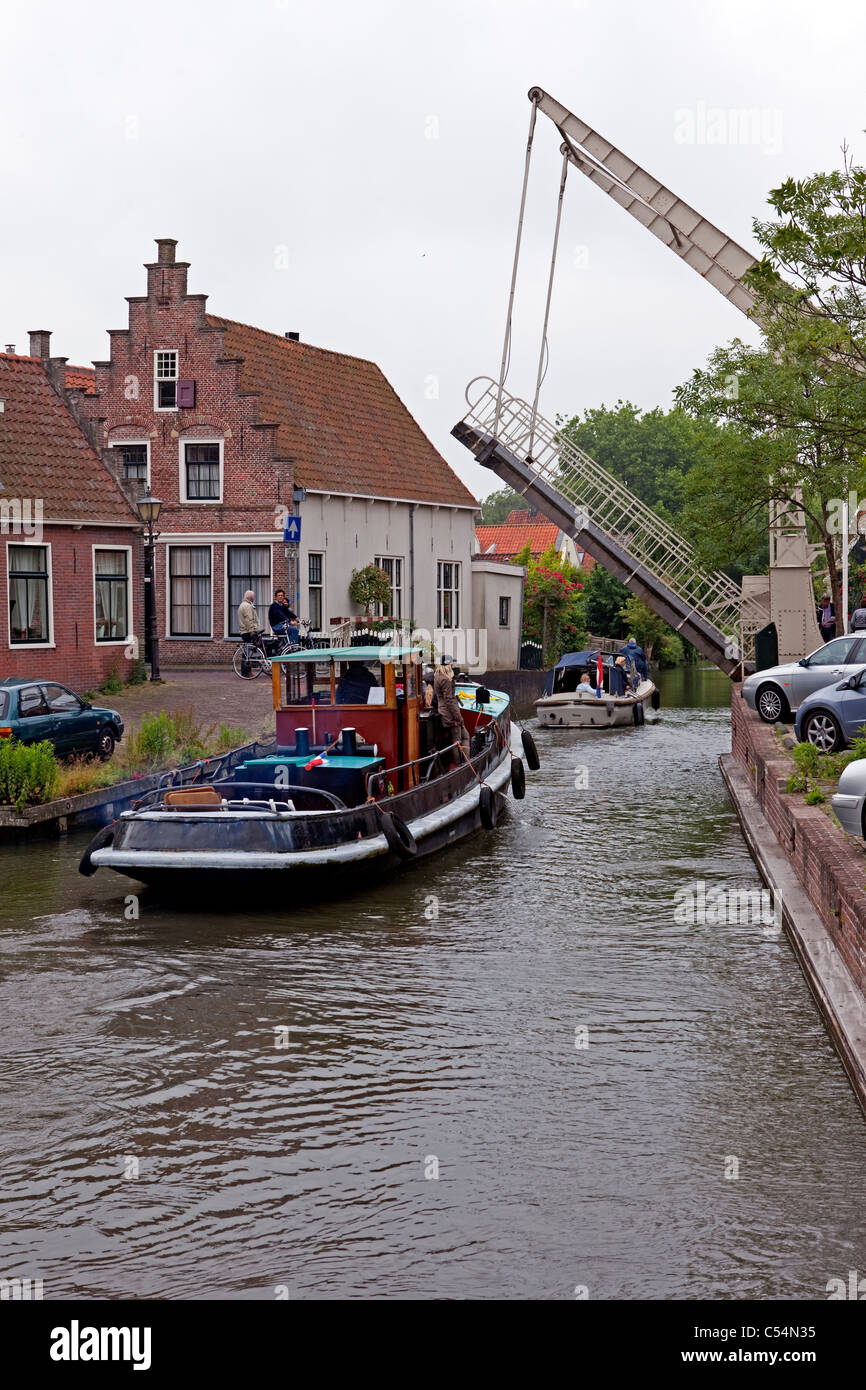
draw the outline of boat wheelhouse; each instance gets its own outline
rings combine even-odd
[[[104,866],[150,884],[200,888],[261,881],[264,870],[285,885],[284,871],[292,871],[291,883],[331,890],[337,877],[392,870],[451,844],[480,828],[494,828],[510,783],[517,797],[524,795],[525,775],[521,757],[512,755],[509,697],[468,680],[457,683],[455,691],[471,741],[468,754],[452,739],[425,697],[421,647],[369,647],[300,650],[271,660],[276,738],[274,752],[237,765],[230,777],[220,777],[218,766],[210,779],[155,792],[96,835],[80,865],[85,874]],[[530,738],[527,759],[538,765]]]

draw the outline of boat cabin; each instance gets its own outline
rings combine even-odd
[[[363,646],[302,650],[271,659],[277,750],[272,757],[247,761],[235,774],[242,779],[273,781],[277,767],[287,768],[293,784],[317,787],[340,797],[348,805],[358,805],[372,795],[378,797],[409,790],[429,775],[431,758],[449,742],[437,727],[438,717],[425,700],[422,647]],[[507,718],[507,701],[472,683],[462,683],[456,691],[469,735],[493,720]]]
[[[544,696],[575,693],[583,675],[588,673],[592,694],[596,692],[598,661],[599,653],[594,651],[582,651],[564,654],[557,665],[547,675],[544,691]],[[614,675],[615,690],[611,692],[611,680],[613,669],[613,659],[602,656],[602,694],[624,694],[621,688],[622,678]]]

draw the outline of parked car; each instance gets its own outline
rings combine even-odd
[[[38,681],[22,678],[8,678],[0,682],[0,738],[14,737],[23,743],[33,743],[45,740],[52,742],[59,755],[94,752],[105,761],[111,757],[116,744],[122,737],[124,727],[120,714],[114,710],[94,706],[58,682],[44,680]]]
[[[782,664],[749,675],[742,684],[741,695],[763,720],[770,723],[788,719],[795,714],[806,697],[824,687],[846,679],[866,663],[866,639],[856,633],[835,638],[799,661]]]
[[[844,747],[857,735],[866,732],[866,667],[861,667],[845,680],[816,691],[801,703],[795,721],[795,732],[799,741],[812,743],[823,753],[835,752]]]
[[[840,777],[836,794],[831,797],[831,806],[844,830],[849,834],[859,837],[866,837],[866,817],[863,810],[866,805],[866,759],[857,759],[849,764],[843,771]]]

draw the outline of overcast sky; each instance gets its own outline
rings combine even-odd
[[[50,328],[54,352],[82,364],[108,356],[107,329],[126,326],[126,296],[145,292],[144,262],[155,258],[154,237],[177,237],[179,258],[191,262],[189,289],[208,294],[210,311],[378,362],[419,422],[478,497],[500,485],[451,436],[470,377],[498,372],[529,111],[528,88],[543,87],[736,239],[753,248],[751,218],[762,215],[766,192],[784,179],[835,166],[843,138],[865,162],[866,8],[857,0],[472,0],[332,0],[324,6],[289,0],[156,0],[133,6],[110,0],[1,0],[0,185],[2,189],[0,339],[26,353],[28,328]],[[671,392],[718,342],[755,333],[741,315],[576,170],[569,175],[542,408],[549,417],[627,398],[645,407],[671,404]],[[560,163],[558,133],[539,115],[509,386],[519,395],[532,393]],[[756,112],[757,141],[706,143],[715,110]]]

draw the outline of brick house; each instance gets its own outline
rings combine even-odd
[[[98,686],[115,667],[121,676],[128,676],[133,655],[132,636],[142,631],[142,546],[140,521],[72,417],[66,398],[67,370],[80,393],[90,390],[88,369],[66,369],[65,359],[48,357],[49,333],[31,333],[31,355],[0,353],[0,603],[5,614],[0,635],[0,676],[47,676],[81,690]]]
[[[175,240],[159,239],[157,261],[147,265],[147,294],[129,298],[128,328],[110,331],[110,358],[95,364],[95,382],[80,379],[67,394],[76,416],[131,502],[147,487],[163,501],[156,554],[156,609],[163,665],[227,664],[236,643],[237,605],[247,587],[254,590],[263,621],[275,586],[285,587],[296,610],[326,634],[332,619],[356,613],[347,594],[352,570],[376,561],[392,578],[392,616],[429,628],[458,628],[472,621],[471,564],[477,503],[420,429],[375,364],[208,314],[205,295],[187,293],[188,264],[175,260]],[[282,542],[285,515],[299,514],[303,530],[297,553]]]

